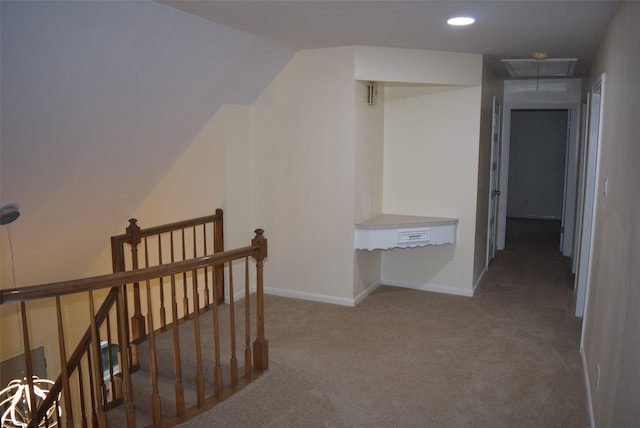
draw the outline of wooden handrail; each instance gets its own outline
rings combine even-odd
[[[215,214],[192,219],[180,221],[159,226],[146,228],[139,231],[139,237],[142,238],[174,230],[213,222],[222,219],[222,209],[217,209]],[[123,234],[112,237],[119,240],[127,238],[129,234]],[[128,220],[135,223],[135,219]]]
[[[248,256],[254,256],[261,253],[261,245],[252,245],[219,253],[163,265],[84,278],[3,290],[0,291],[0,304],[19,302],[66,295],[93,290],[115,287],[128,283],[140,282],[150,278],[166,277],[171,275],[224,263]]]

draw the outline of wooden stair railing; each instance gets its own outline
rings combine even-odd
[[[215,214],[144,229],[139,228],[136,219],[130,219],[125,234],[113,236],[111,242],[113,271],[118,272],[139,268],[141,264],[145,267],[171,262],[207,255],[212,248],[214,254],[224,251],[223,220],[223,210],[217,209]],[[141,304],[140,284],[134,282],[131,292],[125,295],[125,309],[128,309],[128,296],[132,295],[133,305],[133,313],[131,317],[131,332],[127,331],[127,337],[130,348],[131,365],[135,368],[139,365],[137,345],[148,337]],[[182,317],[188,319],[195,305],[189,299],[187,273],[182,274]],[[215,272],[213,278],[218,303],[225,302],[224,287],[224,265],[214,266]],[[160,313],[159,311],[160,326],[166,329],[165,287],[160,277],[159,292]],[[209,287],[209,275],[205,271],[203,292],[204,305],[201,309],[209,308],[213,291]]]
[[[105,411],[119,404],[124,405],[127,428],[136,426],[136,411],[133,398],[131,355],[127,340],[137,321],[127,313],[127,300],[135,297],[135,292],[145,291],[140,296],[140,315],[145,322],[144,336],[149,347],[149,371],[151,387],[152,426],[170,426],[213,406],[253,380],[268,368],[268,343],[264,334],[263,263],[267,255],[267,241],[259,228],[250,246],[176,261],[172,256],[169,263],[153,265],[149,252],[143,257],[145,267],[95,277],[0,291],[1,304],[20,304],[25,356],[30,355],[28,312],[27,304],[33,300],[50,299],[54,301],[58,331],[59,351],[62,370],[47,396],[31,414],[29,427],[35,427],[47,418],[47,412],[55,405],[55,418],[62,426],[103,427],[109,424]],[[163,416],[158,380],[157,356],[155,346],[156,335],[163,331],[172,331],[173,341],[176,410],[174,415]],[[239,268],[244,260],[245,323],[238,332],[235,320],[235,304],[232,297],[229,304],[229,333],[221,332],[222,322],[217,304],[210,304],[201,294],[211,283],[212,302],[220,301],[218,290],[225,283],[216,275],[227,272],[229,296],[234,296],[234,265]],[[88,326],[68,359],[66,355],[64,309],[61,300],[67,295],[86,293],[88,304]],[[178,327],[187,316],[194,326],[197,373],[194,380],[197,398],[196,403],[186,403],[180,356],[180,332]],[[212,317],[213,337],[204,340],[214,342],[213,394],[206,397],[200,334],[201,318],[206,315]],[[236,350],[236,336],[244,328],[244,377],[239,377]],[[250,311],[249,257],[256,260],[255,312]],[[170,312],[163,321],[158,300],[162,287],[169,284]],[[222,333],[228,337],[231,349],[228,364],[222,360],[220,342]],[[193,311],[181,314],[179,306],[180,290],[191,298]],[[30,380],[33,372],[28,356],[26,360],[26,378]],[[255,340],[251,345],[251,318],[255,318]],[[228,373],[228,383],[223,383],[223,369]],[[74,312],[72,323],[81,322]],[[179,249],[186,245],[182,234]],[[137,338],[136,346],[140,346],[142,339]],[[155,319],[161,319],[160,325],[156,325]],[[96,311],[95,306],[101,300],[100,306]],[[118,353],[112,352],[114,344]]]

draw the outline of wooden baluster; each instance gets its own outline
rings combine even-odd
[[[187,275],[185,271],[183,274],[183,316],[185,320],[189,318],[189,305],[188,296]],[[181,229],[182,243],[182,260],[186,260],[186,252],[185,233],[185,229],[183,228]]]
[[[90,395],[91,420],[91,427],[98,427],[98,418],[95,404],[97,400],[96,400],[94,383],[92,366],[91,357],[91,352],[87,351],[88,374]]]
[[[200,313],[200,301],[198,289],[198,273],[195,269],[192,273],[192,291],[193,295],[194,317],[193,319],[194,329],[196,360],[196,382],[197,404],[198,407],[202,407],[204,404],[205,395],[203,369],[202,364],[201,340],[199,315]],[[197,253],[196,228],[194,224],[193,229],[193,257],[195,258]]]
[[[173,353],[174,357],[175,386],[176,408],[176,416],[183,416],[185,413],[184,386],[182,382],[182,374],[180,350],[179,332],[178,325],[178,305],[177,300],[175,275],[171,275],[171,288],[172,310]],[[171,232],[170,239],[170,252],[171,262],[175,262],[174,245],[173,232]]]
[[[37,427],[39,422],[37,412],[36,397],[33,384],[33,366],[30,345],[29,332],[27,320],[26,306],[25,302],[20,302],[22,328],[23,344],[24,353],[25,369],[24,379],[26,380],[28,388],[29,400],[33,404],[29,410],[30,412],[29,418],[30,420],[29,426]]]
[[[267,241],[263,235],[264,231],[261,229],[255,229],[256,236],[252,241],[252,246],[259,246],[261,250],[253,257],[256,261],[256,323],[257,335],[254,344],[254,367],[256,371],[263,372],[268,368],[268,342],[265,337],[264,314],[263,277],[263,264],[264,260],[267,256]]]
[[[126,346],[120,346],[121,356],[122,363],[120,367],[123,379],[124,399],[124,403],[127,427],[135,427],[135,411],[132,398],[133,394],[131,376],[131,368],[129,364],[124,364],[124,362],[132,361],[132,358],[129,354],[130,348]],[[128,326],[127,314],[125,308],[126,284],[122,284],[119,288],[118,298],[116,302],[116,312],[118,316],[118,328],[120,332],[120,337],[125,337]]]
[[[111,392],[111,396],[105,396],[105,399],[109,402],[114,402],[116,398],[116,387],[114,373],[114,363],[112,353],[111,351],[112,343],[111,325],[110,316],[105,319],[107,339],[107,360],[109,376],[109,389]]]
[[[92,406],[96,409],[98,428],[106,427],[106,416],[104,412],[105,394],[104,388],[101,355],[101,350],[95,316],[95,312],[93,295],[93,291],[89,290],[89,297],[90,318],[91,328],[91,338],[93,362],[93,373],[89,376],[93,376],[94,380],[95,396],[96,399]]]
[[[209,308],[210,304],[210,296],[208,276],[208,269],[209,268],[205,267],[204,272],[204,283],[205,281],[204,290],[204,308]],[[207,235],[206,228],[207,230],[206,224],[203,224],[203,249],[204,255],[208,255],[207,244]],[[193,257],[196,257],[195,253]]]
[[[114,380],[112,392],[114,402],[115,401],[122,402],[123,396],[122,370],[125,365],[129,367],[131,366],[130,355],[130,349],[127,345],[128,341],[124,336],[128,331],[128,327],[125,323],[125,328],[120,328],[121,319],[127,320],[126,309],[126,296],[124,296],[123,308],[119,305],[117,300],[114,302],[116,313],[115,317],[116,321],[116,331],[119,356],[119,361],[118,366],[121,373],[114,375]],[[126,289],[126,285],[120,288],[119,294],[121,293],[123,288]],[[128,359],[124,361],[124,355],[129,355]],[[127,353],[121,348],[127,348]],[[121,314],[121,311],[125,311],[125,315]]]
[[[140,290],[139,283],[135,282],[133,285],[134,313],[131,319],[131,326],[132,332],[131,343],[131,363],[133,367],[139,367],[139,359],[137,347],[140,342],[146,338],[145,320],[141,310]],[[137,219],[129,219],[130,224],[125,231],[129,234],[129,242],[131,246],[132,265],[132,269],[138,269],[138,245],[141,243],[140,228],[136,225]]]
[[[249,267],[249,258],[245,256],[245,299],[244,297],[245,305],[245,377],[248,378],[252,376],[252,362],[251,339],[251,333],[250,310],[251,306],[250,301]]]
[[[133,355],[134,353],[132,349],[131,340],[131,332],[128,323],[127,326],[123,331],[125,335],[121,341],[121,346],[127,347],[127,356],[128,354],[127,366],[134,367]],[[124,295],[124,300],[122,309],[124,312],[125,319],[129,319],[129,299],[127,294],[125,290]],[[138,363],[138,359],[136,359],[136,363]],[[120,318],[118,314],[118,321]],[[125,289],[126,291],[126,284]]]
[[[118,272],[125,271],[126,267],[124,251],[124,244],[126,240],[122,240],[117,237],[111,237],[112,257],[113,272]],[[119,313],[117,313],[118,325],[118,333],[120,348],[124,347],[128,348],[126,354],[129,356],[127,361],[123,360],[123,364],[125,364],[129,367],[133,367],[133,353],[131,349],[131,339],[128,323],[125,329],[120,329],[120,321],[121,317]],[[120,306],[116,305],[118,311],[123,309],[125,319],[128,319],[129,309],[127,292],[124,292],[124,302],[121,309]],[[134,219],[129,219],[130,224],[137,221]],[[121,356],[126,353],[121,352]]]
[[[81,421],[81,428],[87,428],[87,423],[85,403],[84,388],[84,380],[82,372],[82,360],[80,360],[77,367],[78,375],[79,393],[80,399]]]
[[[212,312],[213,324],[214,357],[214,378],[215,396],[218,398],[222,397],[223,385],[222,370],[220,362],[220,349],[219,326],[219,305],[214,303]],[[214,302],[218,302],[218,286],[213,287],[214,298]],[[216,281],[216,276],[219,269],[214,269],[213,276],[214,274],[214,284],[219,284]]]
[[[235,308],[233,282],[233,265],[231,261],[228,263],[229,269],[229,285],[230,307],[229,315],[230,317],[230,337],[231,355],[230,364],[231,386],[235,387],[238,383],[238,365],[236,351]]]
[[[156,427],[161,427],[161,400],[158,388],[157,357],[155,343],[155,335],[153,317],[151,290],[151,285],[149,279],[146,283],[147,311],[147,325],[149,330],[148,334],[149,356],[150,370],[152,389],[151,395],[153,426]],[[149,258],[147,248],[147,239],[145,236],[145,267],[149,267]]]
[[[160,303],[160,324],[162,329],[166,329],[166,311],[165,307],[164,286],[163,277],[160,277],[159,281]],[[158,249],[159,265],[163,265],[162,256],[162,236],[158,233]]]
[[[223,212],[221,209],[216,209],[216,216],[218,217],[214,222],[214,254],[219,253],[224,251]],[[224,303],[225,299],[224,290],[224,265],[218,265],[214,268],[216,272],[214,276],[215,280],[213,285],[216,290],[218,298],[213,300],[218,304]]]
[[[64,403],[65,407],[66,426],[69,428],[73,428],[74,424],[71,398],[68,371],[67,366],[66,347],[65,343],[60,297],[56,295],[56,310],[58,330],[59,352],[60,356]]]
[[[63,426],[62,423],[62,417],[60,409],[60,403],[58,399],[56,399],[55,402],[55,406],[56,412],[55,410],[56,418],[56,424],[53,426]],[[73,427],[73,422],[70,426],[68,424],[66,428]]]
[[[199,296],[197,288],[197,271],[192,271],[192,283],[194,307],[193,318],[195,345],[196,369],[196,382],[197,404],[198,407],[202,407],[204,403],[204,380],[202,362],[201,340],[200,329],[199,310],[198,308]]]
[[[175,275],[171,275],[172,314],[173,320],[172,324],[173,340],[174,369],[175,375],[176,416],[180,417],[184,415],[185,411],[184,388],[182,381],[182,374],[180,348],[178,314],[178,305],[176,295],[176,288]]]

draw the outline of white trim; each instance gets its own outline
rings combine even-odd
[[[485,274],[488,270],[488,266],[485,266],[483,270],[474,284],[471,293],[472,293],[471,296],[474,296],[476,291],[484,277]]]
[[[597,147],[592,145],[593,141],[588,142],[595,150],[594,154],[588,146],[587,161],[587,169],[585,173],[585,206],[582,215],[582,228],[580,248],[580,258],[575,281],[574,289],[576,289],[576,316],[582,316],[581,349],[583,346],[586,332],[585,328],[588,314],[589,296],[592,268],[595,229],[597,209],[600,197],[599,191],[600,171],[600,164],[604,110],[603,106],[605,93],[605,72],[600,77],[593,86],[591,94],[591,108],[593,108],[594,94],[598,94],[598,110],[599,116],[597,126]],[[585,215],[588,211],[591,217],[589,229],[585,231]],[[585,247],[583,251],[583,241],[588,238],[588,247],[584,242]],[[594,176],[590,178],[588,175],[592,168]],[[593,125],[591,117],[589,126]],[[592,134],[590,129],[588,140]]]
[[[359,304],[361,302],[370,294],[378,288],[381,284],[380,280],[377,280],[369,286],[355,297],[354,302],[354,306]]]
[[[583,368],[586,392],[587,396],[587,404],[590,421],[590,428],[596,428],[595,422],[595,418],[593,408],[593,403],[591,393],[589,376],[584,348],[581,347],[580,352]]]
[[[486,270],[490,262],[494,259],[497,248],[499,205],[499,193],[494,196],[494,191],[499,191],[499,183],[501,167],[502,123],[502,101],[495,96],[493,96],[491,143],[489,172],[490,176],[489,191],[487,227],[487,239],[486,258],[484,270]],[[496,172],[493,171],[494,158],[496,163]],[[494,140],[496,129],[498,134],[497,141]],[[490,224],[493,219],[493,230]],[[493,248],[491,248],[491,242],[493,242]]]
[[[402,287],[407,288],[440,293],[463,296],[468,297],[473,297],[474,289],[466,289],[431,283],[427,283],[419,284],[400,281],[386,280],[384,279],[380,282],[385,285]]]
[[[346,298],[314,293],[303,292],[301,291],[284,289],[272,287],[264,287],[264,293],[266,294],[305,300],[334,304],[352,307],[356,305],[356,300],[352,298]]]
[[[557,216],[549,215],[547,216],[543,215],[526,215],[528,216],[518,217],[508,217],[511,218],[517,219],[532,220],[549,220],[560,221],[562,220],[562,216]]]

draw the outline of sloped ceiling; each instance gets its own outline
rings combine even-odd
[[[293,55],[294,50],[259,37],[154,2],[1,1],[1,204],[20,203],[21,216],[11,227],[17,286],[80,277],[107,244],[109,236],[121,232],[128,218],[223,103],[251,103]],[[2,288],[11,287],[7,229],[2,227]],[[38,269],[29,267],[33,261]]]

